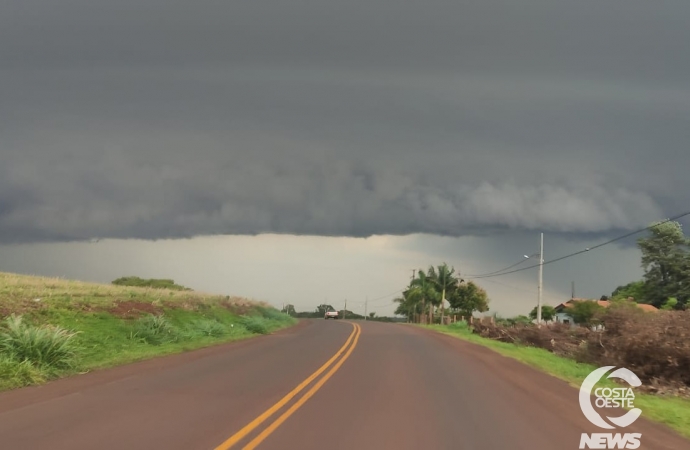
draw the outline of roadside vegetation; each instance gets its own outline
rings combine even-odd
[[[489,348],[567,381],[578,387],[589,373],[598,367],[611,365],[631,369],[643,382],[643,386],[636,389],[635,405],[641,408],[645,417],[667,424],[685,436],[690,437],[690,309],[690,242],[676,221],[652,225],[647,236],[639,239],[638,244],[642,254],[643,279],[619,287],[609,296],[605,295],[598,301],[579,300],[559,310],[575,321],[568,324],[556,322],[559,307],[544,306],[541,311],[544,322],[540,327],[535,322],[537,312],[535,307],[529,314],[511,318],[489,317],[471,319],[446,325],[427,325],[427,327]],[[611,380],[602,382],[611,385]]]
[[[66,280],[0,273],[0,390],[38,384],[57,378],[220,343],[269,333],[294,324],[296,320],[267,304],[234,297],[203,294],[177,285],[171,280],[143,280],[130,276],[111,285],[103,285]],[[127,285],[127,278],[134,285]]]
[[[114,285],[140,287],[147,287],[160,289],[164,289],[186,291],[191,291],[192,289],[177,284],[171,279],[144,279],[134,276],[129,276],[127,277],[121,277],[111,282]]]
[[[449,325],[423,325],[427,328],[487,347],[503,355],[517,360],[544,372],[568,382],[574,387],[578,388],[589,373],[605,364],[594,364],[583,362],[563,356],[546,349],[533,346],[526,341],[509,342],[481,336],[466,322],[457,322]],[[635,405],[643,410],[643,417],[666,424],[681,434],[690,438],[690,398],[686,397],[683,391],[664,390],[662,394],[654,391],[636,392]],[[602,379],[601,386],[614,387],[613,382]],[[616,362],[609,362],[610,365],[616,365]],[[637,373],[634,367],[630,369]]]
[[[472,281],[467,281],[457,276],[454,268],[444,263],[436,267],[430,265],[427,270],[420,269],[415,273],[408,286],[402,291],[402,295],[393,301],[398,304],[394,314],[406,317],[409,322],[427,324],[438,322],[445,323],[450,320],[451,315],[463,317],[470,317],[476,312],[482,313],[489,310],[489,299],[486,291]]]

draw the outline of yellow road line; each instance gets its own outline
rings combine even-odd
[[[279,401],[216,448],[214,450],[228,450],[234,445],[250,433],[261,424],[298,394],[308,385],[331,365],[345,350],[358,332],[358,325],[351,323],[353,329],[346,342],[336,353],[336,354],[294,389]]]
[[[356,346],[361,333],[361,329],[359,325],[355,325],[357,328],[357,334],[352,345],[347,352],[330,371],[319,380],[312,388],[285,412],[248,444],[242,450],[253,450],[295,412],[310,398],[315,394],[342,365],[348,358]]]

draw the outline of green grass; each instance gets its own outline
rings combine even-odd
[[[43,383],[49,380],[165,355],[188,351],[220,343],[250,338],[294,325],[297,321],[281,313],[268,305],[243,299],[209,295],[192,291],[181,291],[102,285],[0,273],[0,319],[4,316],[0,330],[0,391]],[[129,311],[132,306],[139,307],[141,311]]]
[[[47,380],[44,372],[29,361],[19,361],[7,355],[0,355],[0,390],[10,389],[17,387],[43,383]]]
[[[0,353],[9,358],[16,361],[28,362],[38,367],[59,369],[72,367],[75,357],[74,334],[60,327],[46,326],[33,326],[25,322],[21,316],[12,315],[0,324]]]
[[[422,327],[429,329],[487,347],[505,356],[512,358],[546,373],[568,382],[573,386],[579,388],[582,382],[596,367],[558,356],[539,348],[520,346],[484,338],[472,333],[466,323],[459,322],[448,326],[434,325],[427,325]],[[635,400],[635,406],[642,409],[644,417],[667,425],[686,437],[690,438],[690,399],[638,393]],[[604,380],[599,383],[603,386],[614,386],[614,382]]]

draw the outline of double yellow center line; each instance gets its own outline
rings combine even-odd
[[[293,414],[327,382],[349,357],[357,344],[361,331],[359,324],[351,323],[353,329],[344,345],[323,365],[302,382],[298,386],[276,403],[216,448],[214,450],[227,450],[231,448],[243,439],[288,403],[331,366],[329,371],[287,410],[269,425],[243,448],[243,450],[253,450]],[[344,353],[343,358],[338,359]]]

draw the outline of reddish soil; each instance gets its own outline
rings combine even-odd
[[[117,317],[128,319],[139,317],[146,314],[161,314],[164,309],[149,302],[133,301],[117,301],[114,306],[108,309],[108,312]]]

